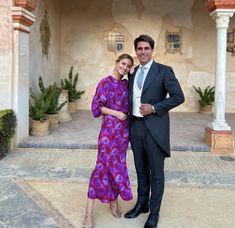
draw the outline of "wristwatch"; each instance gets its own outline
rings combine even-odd
[[[152,113],[156,113],[156,111],[153,105],[152,106],[152,111],[153,109]]]

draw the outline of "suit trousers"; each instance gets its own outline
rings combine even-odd
[[[134,159],[137,176],[138,185],[137,190],[138,197],[137,198],[137,203],[144,205],[149,202],[149,195],[150,197],[150,212],[155,214],[159,213],[163,195],[164,189],[164,168],[165,152],[161,148],[156,142],[147,127],[144,118],[139,118],[133,117],[131,121],[130,136],[131,147],[134,155]],[[150,189],[151,191],[151,197],[150,194]]]

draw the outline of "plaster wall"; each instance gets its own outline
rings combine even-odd
[[[17,118],[17,124],[16,131],[15,140],[14,140],[16,144],[25,140],[28,135],[29,123],[28,113],[29,107],[29,100],[28,102],[29,94],[28,90],[29,86],[28,70],[29,66],[29,49],[28,45],[29,41],[29,37],[27,33],[22,32],[18,31],[14,31],[14,58],[12,79],[13,83],[12,90],[13,98],[12,107],[16,114]]]
[[[134,38],[143,33],[151,35],[155,40],[157,44],[154,59],[158,62],[172,66],[178,79],[181,84],[185,94],[186,102],[173,111],[198,112],[198,96],[193,89],[192,85],[199,86],[204,88],[208,85],[214,85],[215,77],[216,33],[216,27],[215,22],[206,10],[204,0],[129,0],[104,0],[100,1],[92,0],[88,1],[75,0],[61,1],[61,76],[66,78],[70,67],[73,64],[75,72],[79,72],[78,89],[84,89],[87,91],[78,102],[79,109],[89,109],[92,97],[96,86],[99,80],[105,76],[112,73],[115,60],[117,56],[112,52],[108,51],[106,37],[110,31],[118,31],[124,34],[125,38],[125,43],[124,52],[130,53],[134,57],[136,65],[138,62],[133,47],[133,42]],[[235,112],[235,103],[233,98],[235,94],[235,66],[234,62],[235,58],[228,53],[227,97],[226,112]],[[174,54],[165,53],[165,34],[166,30],[176,32],[180,30],[183,32],[183,42],[182,55],[178,53]],[[230,28],[235,28],[235,20],[233,16],[230,22]]]
[[[29,81],[30,86],[36,93],[39,92],[38,80],[39,76],[42,76],[45,87],[55,82],[60,83],[60,1],[42,0],[36,0],[37,9],[33,12],[36,17],[36,22],[32,25],[29,40],[30,49],[29,50],[30,54],[29,67],[29,72],[30,76]],[[40,39],[40,25],[43,18],[45,8],[48,12],[48,19],[51,33],[51,37],[48,57],[42,55],[42,47]]]
[[[12,29],[11,8],[12,4],[11,1],[5,0],[0,0],[0,109],[11,108],[12,106],[12,66],[12,33]]]

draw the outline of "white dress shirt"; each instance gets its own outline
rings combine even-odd
[[[135,75],[135,77],[133,87],[133,94],[132,98],[133,106],[133,115],[139,117],[143,117],[140,112],[139,108],[141,105],[141,98],[142,90],[144,86],[144,83],[145,81],[150,68],[153,62],[153,60],[150,61],[150,62],[143,66],[140,65]],[[138,88],[137,83],[137,78],[140,73],[141,69],[142,66],[144,69],[144,77],[142,87],[141,89]]]

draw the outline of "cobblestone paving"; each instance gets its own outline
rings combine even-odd
[[[1,226],[5,228],[6,227],[13,227],[17,228],[22,227],[49,227],[53,228],[58,226],[52,218],[48,217],[48,215],[30,198],[28,196],[15,182],[13,178],[0,178],[0,194],[1,192],[0,201],[0,216]]]
[[[20,149],[10,153],[4,159],[0,160],[0,228],[13,227],[17,228],[26,227],[30,228],[43,227],[81,227],[81,221],[85,205],[85,195],[87,184],[91,171],[94,166],[97,154],[97,150],[70,150],[48,149]],[[166,183],[168,194],[171,194],[168,188],[173,187],[172,191],[177,187],[184,189],[199,187],[212,191],[215,189],[220,189],[228,195],[234,196],[235,184],[235,161],[230,161],[222,160],[220,156],[216,156],[204,152],[200,153],[188,152],[172,152],[172,158],[166,160]],[[60,205],[61,203],[59,199],[68,200],[72,200],[67,198],[65,194],[71,194],[72,189],[77,189],[80,194],[84,196],[80,205],[80,211],[73,206],[74,213],[67,214],[71,209],[66,209]],[[134,187],[136,186],[136,176],[133,162],[132,151],[128,150],[127,161],[131,182]],[[138,220],[133,221],[127,225],[125,219],[122,220],[124,227],[141,227],[141,225],[146,218],[141,216]],[[177,227],[181,226],[172,226],[172,223],[165,218],[166,228]],[[97,217],[97,227],[111,227],[109,226],[101,226],[102,222]],[[187,195],[194,190],[185,190]],[[234,155],[227,158],[235,159]],[[201,194],[199,188],[196,194]],[[127,203],[123,207],[128,208]],[[74,203],[72,201],[68,208]],[[208,225],[202,227],[212,227]],[[220,223],[217,221],[218,228]],[[230,225],[234,223],[231,220]]]
[[[11,153],[4,159],[0,163],[1,166],[0,171],[0,176],[13,177],[45,178],[77,178],[84,179],[89,178],[92,169],[95,163],[97,154],[97,150],[82,150],[36,149],[25,149],[24,151]],[[235,186],[235,161],[226,161],[221,159],[222,156],[215,156],[208,153],[198,153],[190,152],[186,153],[182,152],[172,152],[172,158],[166,160],[165,171],[166,169],[166,183],[181,184],[193,184],[214,186]],[[132,182],[135,183],[136,179],[132,151],[128,150],[127,163],[130,177]],[[234,155],[229,157],[234,158]]]

